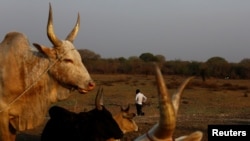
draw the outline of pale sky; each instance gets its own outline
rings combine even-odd
[[[230,62],[238,62],[245,58],[250,58],[250,0],[49,0],[2,0],[0,3],[0,40],[4,38],[5,34],[11,31],[16,31],[23,32],[29,39],[30,43],[38,43],[51,46],[46,34],[46,28],[48,15],[49,1],[52,4],[55,30],[58,37],[64,39],[71,30],[75,24],[78,12],[80,13],[81,21],[81,27],[78,35],[74,42],[77,49],[88,49],[98,54],[103,58],[110,58],[138,56],[144,53],[149,52],[155,55],[162,55],[166,57],[166,60],[174,60],[179,59],[185,61],[205,61],[210,58],[216,56],[222,57]]]

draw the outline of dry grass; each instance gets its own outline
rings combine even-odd
[[[201,78],[196,78],[190,82],[184,92],[181,103],[177,121],[177,128],[175,134],[176,137],[184,134],[188,134],[199,129],[204,132],[204,136],[203,141],[207,141],[207,124],[250,124],[249,117],[250,119],[250,97],[248,96],[250,88],[249,80],[229,80],[210,78],[206,82],[202,82]],[[148,101],[144,108],[145,116],[141,117],[136,117],[135,119],[139,126],[139,131],[125,135],[124,140],[131,140],[144,133],[154,125],[157,121],[159,116],[157,90],[155,83],[155,76],[135,75],[92,75],[98,86],[101,85],[104,87],[104,105],[114,114],[120,110],[118,106],[122,105],[131,104],[131,111],[135,113],[134,101],[135,91],[138,87],[148,97]],[[73,111],[77,112],[93,108],[94,99],[97,89],[96,89],[84,96],[77,94],[73,96],[68,100],[56,104],[67,108]],[[175,91],[182,81],[184,81],[185,77],[175,76],[164,77],[171,93]],[[30,135],[25,137],[24,134],[19,134],[17,141],[39,141],[37,136],[41,133],[42,125],[41,127],[25,133]]]

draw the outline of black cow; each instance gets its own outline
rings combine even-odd
[[[61,107],[55,106],[51,107],[49,111],[50,119],[47,123],[45,127],[41,136],[41,141],[98,141],[103,141],[107,140],[111,138],[118,139],[122,138],[123,133],[114,119],[112,115],[102,104],[102,94],[103,90],[99,88],[96,96],[95,103],[96,106],[93,110],[86,112],[75,113],[67,110]]]

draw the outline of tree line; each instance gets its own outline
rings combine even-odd
[[[176,60],[170,60],[166,61],[164,55],[154,55],[151,53],[143,53],[139,56],[132,56],[127,59],[123,57],[115,58],[101,58],[101,56],[92,51],[85,49],[81,50],[78,50],[86,67],[90,73],[109,74],[140,74],[149,75],[154,74],[154,68],[152,65],[153,62],[155,62],[161,66],[162,72],[163,74],[172,75],[179,75],[188,76],[192,75],[201,76],[204,80],[209,77],[213,77],[227,79],[250,79],[250,58],[243,59],[238,63],[231,63],[221,57],[217,56],[209,58],[206,62],[190,61]]]

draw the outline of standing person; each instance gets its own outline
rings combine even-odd
[[[147,97],[142,93],[141,93],[139,89],[136,89],[136,95],[135,99],[136,105],[137,115],[140,116],[144,115],[144,111],[143,113],[142,110],[143,103],[147,101]]]

